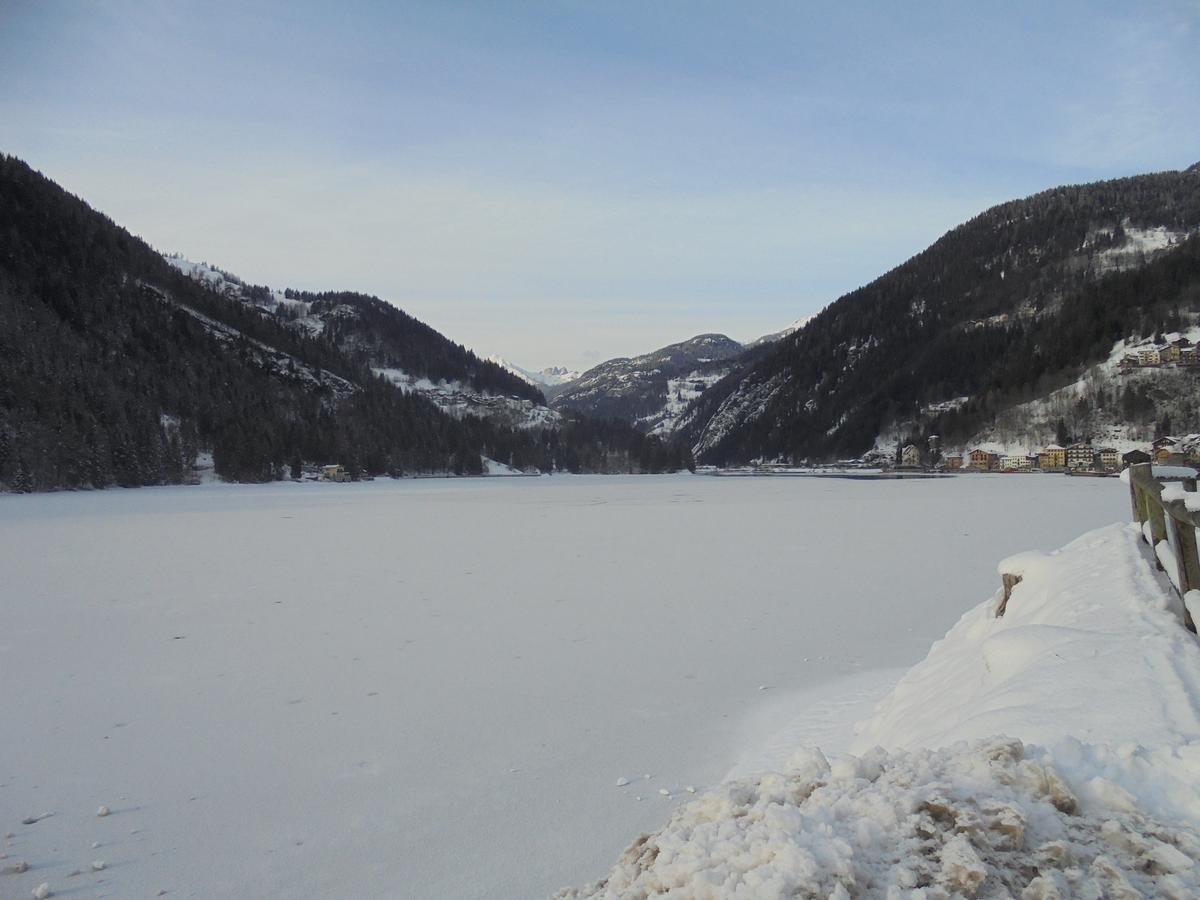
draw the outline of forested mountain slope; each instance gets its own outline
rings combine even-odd
[[[1200,313],[1197,232],[1200,228],[1200,165],[1189,169],[1054,189],[992,208],[945,235],[926,250],[870,284],[835,301],[798,332],[782,340],[742,372],[736,372],[697,398],[677,426],[701,462],[730,463],[762,458],[821,460],[864,453],[885,430],[940,434],[949,440],[970,434],[1013,405],[1072,381],[1086,364],[1104,359],[1121,337],[1178,329]]]
[[[637,423],[651,431],[668,412],[671,400],[676,399],[683,382],[711,383],[731,370],[721,363],[742,353],[742,345],[722,334],[703,334],[633,358],[617,358],[606,361],[586,371],[555,394],[551,402],[555,409],[570,410]]]
[[[12,156],[0,158],[0,488],[21,490],[187,482],[198,454],[211,452],[217,473],[232,480],[265,481],[297,470],[305,462],[341,461],[357,474],[395,474],[418,471],[480,472],[484,455],[521,467],[638,471],[681,465],[684,458],[673,448],[618,425],[570,420],[555,428],[512,429],[472,415],[450,416],[417,392],[402,390],[371,370],[374,360],[396,359],[431,376],[462,376],[482,387],[541,397],[500,368],[480,361],[410,317],[394,315],[375,299],[324,294],[296,300],[338,322],[351,318],[337,310],[353,309],[355,323],[313,330],[183,273],[144,243]]]
[[[274,290],[267,286],[249,284],[231,273],[206,264],[191,262],[178,255],[166,256],[167,263],[225,296],[239,300],[300,333],[327,340],[353,362],[373,368],[401,371],[414,380],[455,383],[479,393],[517,397],[544,404],[544,397],[536,387],[492,361],[483,360],[414,317],[376,297],[354,292],[314,292],[295,289]]]

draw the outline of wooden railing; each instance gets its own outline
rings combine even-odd
[[[1200,591],[1200,557],[1197,546],[1197,529],[1200,525],[1200,510],[1190,511],[1183,493],[1197,493],[1196,477],[1155,477],[1151,463],[1141,463],[1129,467],[1129,482],[1134,518],[1141,526],[1144,537],[1153,550],[1160,569],[1164,570],[1181,597],[1194,590]],[[1184,621],[1192,631],[1196,631],[1196,625],[1185,602]]]

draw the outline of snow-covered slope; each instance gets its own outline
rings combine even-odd
[[[1196,897],[1200,892],[1200,648],[1179,618],[1178,600],[1152,564],[1134,526],[1114,525],[1088,533],[1053,554],[1022,554],[1000,563],[1000,572],[1022,575],[1001,618],[996,617],[999,594],[967,613],[860,727],[854,755],[830,763],[818,749],[799,747],[781,771],[728,783],[679,810],[661,831],[636,839],[604,881],[560,897],[977,897]]]
[[[780,330],[775,332],[763,335],[743,345],[748,349],[767,343],[774,343],[802,329],[815,318],[815,314],[796,319],[791,323]]]
[[[231,299],[236,299],[270,313],[286,310],[287,318],[312,335],[319,335],[325,329],[326,319],[312,314],[312,303],[287,296],[288,292],[281,290],[249,285],[237,276],[205,262],[197,262],[186,259],[180,253],[163,254],[166,261],[185,275],[204,284]]]
[[[373,372],[405,391],[417,392],[431,401],[446,413],[456,416],[471,415],[488,419],[496,423],[516,428],[550,427],[559,425],[562,415],[546,406],[526,399],[478,391],[459,381],[432,380],[414,376],[395,368],[372,368]]]

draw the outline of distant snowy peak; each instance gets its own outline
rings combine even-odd
[[[518,366],[497,355],[487,356],[487,361],[495,364],[532,385],[551,387],[558,386],[577,379],[580,373],[561,366],[553,366],[535,371]]]
[[[815,314],[811,314],[797,319],[781,330],[761,336],[745,345],[746,349],[769,343],[774,343],[802,329],[815,318]]]

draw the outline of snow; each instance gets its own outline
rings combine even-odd
[[[1186,240],[1191,232],[1184,230],[1171,230],[1164,226],[1159,226],[1147,229],[1132,226],[1127,221],[1122,224],[1126,241],[1120,246],[1103,250],[1098,254],[1097,263],[1098,273],[1104,273],[1137,267],[1165,250]]]
[[[644,425],[654,424],[649,433],[657,435],[668,435],[672,434],[681,417],[691,402],[700,396],[709,388],[728,374],[731,369],[723,368],[707,372],[696,370],[685,376],[668,379],[665,404],[659,411],[637,420]]]
[[[1197,478],[1197,469],[1189,466],[1181,466],[1163,465],[1155,464],[1152,468],[1153,475],[1157,478]]]
[[[831,766],[818,750],[800,751],[786,771],[722,785],[677,812],[664,830],[637,838],[603,882],[558,894],[562,898],[730,897],[764,900],[798,897],[945,898],[1020,896],[1032,900],[1068,897],[1194,897],[1200,885],[1195,859],[1200,856],[1200,838],[1190,829],[1165,825],[1125,806],[1118,796],[1082,802],[1051,767],[1019,741],[995,739],[938,751],[886,752],[880,750]]]
[[[524,474],[519,470],[492,459],[483,456],[484,474],[494,476],[519,476]]]
[[[527,428],[554,426],[561,421],[561,415],[555,411],[526,399],[478,391],[458,381],[439,380],[435,382],[425,377],[413,376],[400,368],[371,368],[374,374],[382,377],[405,392],[417,392],[436,405],[444,412],[455,417],[469,415],[485,418],[510,427]]]
[[[1088,532],[1054,553],[1028,552],[1002,560],[998,572],[1021,575],[1002,618],[996,618],[997,594],[969,611],[896,686],[858,730],[853,753],[831,764],[820,750],[803,746],[777,771],[727,782],[676,812],[666,827],[633,842],[604,880],[561,897],[720,896],[724,897],[865,896],[973,897],[1158,896],[1179,898],[1200,896],[1200,652],[1195,635],[1183,628],[1173,595],[1144,552],[1135,525],[1116,524]]]
[[[766,343],[774,343],[802,329],[815,318],[816,314],[803,316],[793,321],[781,330],[761,336],[745,344],[745,348],[750,348]]]
[[[1128,516],[1128,498],[1113,479],[968,479],[876,482],[799,478],[703,478],[684,475],[420,480],[168,488],[0,497],[1,718],[15,736],[0,757],[0,831],[13,833],[0,850],[31,868],[0,878],[4,896],[26,896],[43,881],[60,891],[102,889],[115,895],[527,897],[599,878],[636,834],[659,827],[687,799],[701,803],[732,767],[782,751],[781,729],[791,734],[789,758],[804,738],[791,713],[845,736],[844,718],[878,698],[971,603],[996,589],[995,559],[1032,547],[1050,550],[1087,528]],[[891,772],[979,770],[976,754],[896,763]],[[1148,745],[1139,765],[1184,773],[1186,763]],[[1021,809],[1044,810],[1044,801],[1019,778]],[[1022,584],[1003,623],[1020,621]],[[1079,750],[1120,770],[1123,757]],[[859,769],[845,757],[831,766],[842,774]],[[887,803],[907,803],[899,783]],[[1103,776],[1133,793],[1136,782]],[[829,699],[824,712],[804,698]]]

